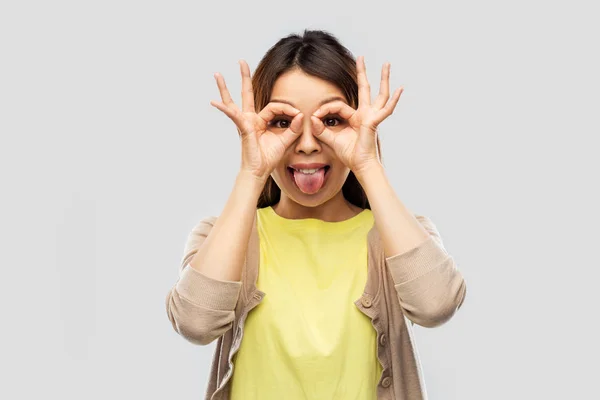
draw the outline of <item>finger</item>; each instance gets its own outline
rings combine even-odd
[[[335,133],[329,129],[325,129],[325,127],[321,120],[313,115],[311,117],[311,121],[313,124],[314,130],[312,134],[324,143],[333,148],[334,147]]]
[[[382,70],[379,93],[374,103],[374,104],[378,110],[384,107],[389,99],[389,79],[391,67],[391,63],[385,63]]]
[[[370,92],[370,86],[367,78],[366,71],[366,65],[364,60],[364,56],[359,56],[357,60],[357,79],[358,87],[359,107],[363,105],[371,105]]]
[[[321,134],[324,129],[325,131],[325,126],[322,120],[316,117],[312,116],[311,117],[311,123],[312,125],[313,135],[317,136]]]
[[[288,129],[293,131],[294,134],[300,134],[302,131],[302,123],[304,115],[304,114],[300,112],[293,118]]]
[[[235,122],[237,118],[237,111],[232,109],[233,108],[229,107],[222,102],[218,102],[213,100],[211,100],[210,104],[218,109],[224,113]]]
[[[340,100],[331,102],[324,105],[312,114],[319,119],[330,114],[339,114],[343,118],[347,120],[351,118],[355,114],[356,110],[346,103]]]
[[[227,106],[235,106],[235,104],[232,99],[224,79],[224,77],[218,72],[214,74],[220,94],[223,103]]]
[[[303,114],[299,112],[293,119],[290,125],[289,129],[287,129],[283,132],[279,134],[283,143],[286,148],[290,146],[298,137],[300,135],[302,126]]]
[[[249,67],[245,60],[239,60],[241,74],[242,76],[242,108],[243,112],[255,112],[254,94],[252,84]]]
[[[258,115],[267,122],[271,121],[275,116],[283,114],[294,117],[301,111],[288,104],[273,102],[274,103],[269,103],[262,109]]]
[[[403,91],[403,87],[401,87],[397,89],[396,90],[392,96],[391,100],[388,102],[386,106],[379,111],[379,116],[378,120],[381,121],[387,117],[392,114],[398,102]]]

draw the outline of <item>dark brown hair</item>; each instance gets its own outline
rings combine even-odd
[[[292,34],[281,39],[269,49],[259,63],[252,78],[256,110],[261,110],[269,103],[274,83],[279,76],[288,71],[297,68],[310,75],[320,78],[337,86],[343,92],[347,102],[355,109],[358,104],[358,91],[356,61],[351,52],[339,42],[335,36],[323,30],[304,30],[303,36]],[[371,209],[365,191],[351,170],[342,188],[344,198],[353,204],[364,209]],[[281,190],[270,175],[259,197],[257,207],[262,208],[276,204],[280,200]],[[378,154],[381,163],[381,149],[379,137],[377,139]]]

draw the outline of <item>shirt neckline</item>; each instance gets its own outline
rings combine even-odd
[[[345,220],[333,222],[321,220],[317,218],[312,218],[290,219],[281,216],[275,212],[272,206],[268,206],[264,208],[265,216],[272,221],[285,228],[292,229],[311,229],[311,228],[333,232],[342,231],[359,226],[371,215],[371,209],[364,209],[357,214]]]

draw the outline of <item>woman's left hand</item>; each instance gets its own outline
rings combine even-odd
[[[364,56],[359,56],[357,60],[358,106],[356,110],[344,102],[338,100],[325,105],[313,113],[311,118],[318,128],[314,133],[317,138],[332,148],[341,161],[357,175],[374,165],[380,165],[376,140],[377,136],[377,127],[383,120],[393,113],[403,90],[402,86],[395,91],[390,100],[389,87],[390,63],[383,64],[379,94],[373,103],[371,103],[370,85],[367,79]],[[343,119],[343,127],[324,125],[322,119],[326,121],[333,118],[336,114]]]

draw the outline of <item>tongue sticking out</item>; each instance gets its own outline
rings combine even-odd
[[[294,170],[293,174],[295,182],[302,192],[308,194],[313,194],[320,190],[324,182],[325,168],[321,168],[312,174],[305,174],[299,171]]]

